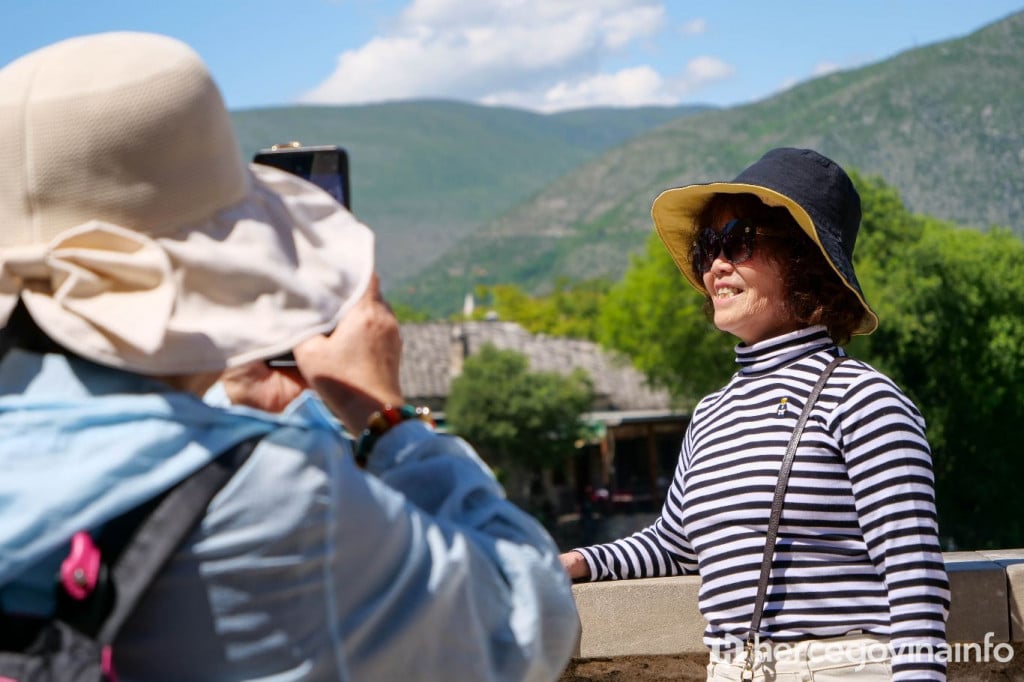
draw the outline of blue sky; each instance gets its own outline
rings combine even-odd
[[[762,99],[795,83],[832,71],[879,61],[911,48],[965,35],[1024,8],[1024,0],[741,0],[699,3],[682,0],[258,0],[73,0],[7,0],[4,4],[4,39],[0,44],[0,63],[4,64],[33,49],[73,35],[112,30],[142,30],[167,34],[187,42],[206,60],[231,110],[304,102],[350,104],[389,100],[436,97],[551,111],[587,106],[704,103],[726,106]]]

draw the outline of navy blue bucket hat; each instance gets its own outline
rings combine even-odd
[[[867,303],[855,274],[852,261],[855,242],[861,219],[860,197],[847,174],[839,165],[813,150],[789,148],[778,148],[770,151],[730,182],[716,182],[691,185],[664,191],[653,202],[652,215],[657,232],[681,272],[697,290],[704,292],[703,283],[696,278],[691,263],[691,247],[701,227],[694,221],[714,194],[753,194],[768,206],[786,208],[797,223],[819,248],[844,285],[856,294],[865,311],[853,334],[869,334],[877,328],[878,318]]]

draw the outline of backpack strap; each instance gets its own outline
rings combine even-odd
[[[97,640],[103,644],[111,644],[147,589],[167,561],[204,514],[210,501],[247,459],[264,434],[260,434],[238,443],[171,490],[141,524],[111,569],[116,596],[113,607],[97,633]]]

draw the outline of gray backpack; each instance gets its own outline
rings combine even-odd
[[[260,437],[252,437],[238,444],[158,498],[114,521],[104,529],[104,537],[114,536],[110,543],[101,539],[98,546],[87,532],[77,532],[71,542],[71,550],[62,565],[56,588],[56,612],[53,618],[43,621],[0,613],[0,682],[116,682],[111,648],[120,630],[159,571],[202,516],[213,497],[249,456]]]

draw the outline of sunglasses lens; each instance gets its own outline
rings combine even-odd
[[[694,243],[694,252],[692,261],[698,269],[700,274],[707,272],[711,267],[720,250],[720,239],[718,233],[709,228],[703,228]]]
[[[721,236],[722,251],[725,259],[734,264],[738,264],[746,261],[751,257],[753,249],[754,228],[745,221],[734,220],[729,222],[723,230]]]
[[[700,276],[710,270],[720,251],[726,260],[734,264],[743,263],[751,257],[753,252],[755,229],[748,221],[740,219],[729,220],[720,233],[710,228],[705,228],[701,230],[693,246],[692,261]]]

